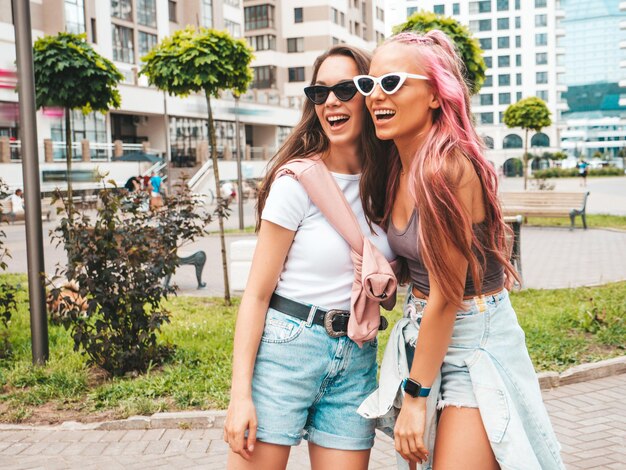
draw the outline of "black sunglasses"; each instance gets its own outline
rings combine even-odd
[[[331,90],[340,101],[348,101],[352,99],[357,92],[357,88],[353,81],[346,80],[338,83],[331,87],[322,85],[312,85],[304,88],[304,93],[310,101],[317,105],[321,105],[325,103]]]

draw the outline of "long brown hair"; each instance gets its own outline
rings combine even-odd
[[[260,188],[257,204],[257,217],[256,230],[260,229],[261,215],[272,183],[279,168],[293,159],[310,158],[317,155],[325,156],[329,149],[329,141],[323,130],[316,113],[314,104],[307,99],[304,104],[301,119],[283,145],[269,162],[267,171]],[[384,215],[386,187],[388,168],[386,155],[393,142],[384,142],[377,139],[373,122],[367,110],[363,114],[362,131],[360,135],[360,150],[362,157],[362,175],[360,181],[360,195],[369,223],[379,223]],[[371,54],[355,47],[343,44],[334,46],[317,58],[314,64],[311,84],[315,84],[320,66],[329,56],[346,56],[354,61],[360,74],[368,74],[371,58]]]

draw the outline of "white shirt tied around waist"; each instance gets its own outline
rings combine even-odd
[[[311,201],[301,184],[293,178],[283,176],[273,181],[261,218],[296,232],[295,236],[277,285],[276,292],[285,297],[326,308],[349,310],[351,290],[354,279],[354,269],[350,254],[350,246],[330,224],[319,210]],[[342,191],[355,214],[363,232],[389,261],[396,257],[390,248],[384,231],[379,226],[373,226],[377,235],[372,234],[365,217],[359,194],[360,175],[351,175],[331,173]]]

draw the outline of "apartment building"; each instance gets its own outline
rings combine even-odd
[[[565,127],[562,133],[562,147],[572,156],[590,159],[595,156],[600,156],[604,160],[614,160],[626,145],[626,47],[626,3],[618,0],[600,0],[592,2],[581,0],[562,0],[565,17],[562,23],[565,30],[565,59],[567,92],[565,96],[569,109],[564,115]]]
[[[345,42],[371,51],[385,36],[385,13],[383,0],[341,0],[337,1],[315,0],[298,0],[294,1],[272,0],[244,0],[244,25],[245,37],[255,50],[256,59],[253,64],[255,89],[268,91],[277,96],[285,96],[294,103],[299,102],[303,96],[303,89],[311,80],[313,65],[316,57],[333,45]]]
[[[562,112],[568,109],[562,94],[566,91],[565,78],[563,38],[565,33],[560,23],[564,13],[558,0],[488,0],[476,1],[442,0],[406,0],[398,3],[394,11],[393,21],[399,23],[420,9],[451,17],[468,26],[480,43],[487,67],[486,80],[478,95],[473,97],[472,106],[478,130],[488,147],[487,156],[497,167],[503,166],[505,172],[512,171],[514,167],[510,159],[521,157],[524,134],[520,129],[508,129],[503,122],[503,113],[509,105],[529,96],[537,96],[545,101],[552,114],[553,125],[539,133],[533,133],[529,143],[533,148],[530,152],[539,153],[558,150],[560,140],[559,131],[562,120]]]
[[[228,30],[233,36],[242,37],[244,26],[243,0],[31,0],[31,15],[33,40],[43,35],[67,31],[86,34],[88,42],[101,54],[114,62],[125,78],[119,87],[122,99],[121,108],[104,115],[100,113],[83,114],[77,111],[73,115],[73,139],[77,146],[77,157],[85,163],[102,165],[111,159],[114,140],[129,148],[141,145],[161,154],[166,154],[166,137],[168,133],[173,166],[197,166],[208,157],[208,135],[206,102],[203,96],[171,97],[148,85],[146,77],[137,75],[141,65],[141,57],[163,38],[188,25],[204,26]],[[299,104],[275,97],[261,90],[253,90],[240,98],[237,115],[235,101],[228,93],[212,102],[220,156],[230,159],[236,146],[236,120],[240,122],[241,147],[246,147],[246,158],[267,159],[297,122],[300,115]],[[11,11],[11,0],[0,0],[0,130],[1,148],[11,147],[11,158],[3,162],[14,163],[15,172],[21,176],[19,146],[20,134],[17,107],[14,34]],[[61,109],[45,109],[38,112],[38,136],[40,140],[40,158],[45,167],[64,160],[64,122]],[[83,141],[89,141],[89,151],[85,156]],[[5,175],[9,167],[3,167]],[[44,146],[46,140],[52,145]]]

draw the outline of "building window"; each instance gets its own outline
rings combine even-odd
[[[484,1],[479,1],[478,4],[478,12],[481,13],[487,12],[491,12],[491,0],[488,0]]]
[[[509,9],[509,0],[497,0],[497,11],[508,11]]]
[[[168,13],[169,21],[172,22],[176,23],[177,21],[177,2],[172,0],[168,0]]]
[[[433,6],[433,12],[436,14],[440,15],[444,15],[445,13],[445,5],[441,4],[439,4]]]
[[[520,29],[521,27],[521,17],[517,16],[519,17],[515,17],[515,27],[516,29]]]
[[[122,62],[131,63],[135,63],[134,56],[133,29],[114,24],[112,25],[113,41],[113,60]]]
[[[483,84],[483,87],[492,87],[493,85],[493,77],[489,75],[485,77],[485,80]]]
[[[492,66],[492,57],[490,56],[484,56],[483,58],[486,66],[487,68],[491,68]]]
[[[502,75],[498,75],[498,82],[499,86],[509,86],[510,84],[510,75],[508,74],[500,74]]]
[[[503,140],[503,148],[506,149],[519,148],[523,148],[523,142],[521,137],[517,135],[513,134],[508,134]]]
[[[407,10],[407,17],[409,17],[415,13],[418,12],[418,7],[407,7],[406,12]]]
[[[536,83],[539,84],[547,84],[548,82],[548,73],[544,71],[545,72],[536,72]]]
[[[538,90],[536,96],[543,100],[547,102],[548,100],[548,90]]]
[[[544,46],[548,44],[548,37],[547,33],[539,33],[535,35],[535,45],[538,46]]]
[[[245,24],[245,31],[265,28],[274,28],[274,5],[263,4],[265,5],[258,5],[244,8]]]
[[[493,105],[493,94],[481,94],[480,97],[480,105],[485,106],[489,105]]]
[[[492,38],[480,38],[479,40],[480,46],[482,50],[491,50],[492,48]]]
[[[500,30],[508,30],[509,28],[509,18],[499,18],[497,21],[497,29]]]
[[[522,75],[521,73],[517,73],[516,76],[516,85],[522,85]]]
[[[291,82],[300,82],[305,81],[305,71],[304,67],[292,67],[288,68],[288,81]]]
[[[498,48],[509,48],[510,46],[510,39],[507,35],[506,37],[498,37]]]
[[[517,92],[516,95],[516,101],[520,101],[522,98],[522,92]]]
[[[535,15],[535,26],[538,27],[543,27],[547,26],[548,22],[547,15],[545,14],[538,14],[540,15]]]
[[[510,56],[506,55],[504,56],[499,56],[498,59],[498,67],[509,67],[510,65]]]
[[[91,28],[91,42],[95,44],[97,43],[97,31],[96,20],[95,18],[91,18],[90,20]]]
[[[547,5],[547,0],[535,0],[535,8],[546,7]]]
[[[483,124],[493,124],[494,122],[494,114],[495,113],[492,112],[488,113],[479,113],[480,123]]]
[[[460,15],[460,4],[458,3],[453,3],[452,8],[453,6],[453,15]]]
[[[140,58],[147,54],[157,43],[158,41],[157,35],[147,33],[139,30],[138,35],[138,52]]]
[[[226,30],[229,34],[235,38],[237,38],[241,37],[241,25],[238,23],[225,19],[224,20],[224,25]]]
[[[303,42],[304,42],[304,38],[300,37],[301,38],[288,38],[287,41],[287,52],[290,53],[302,52],[304,51],[304,47]]]
[[[253,67],[253,77],[252,88],[261,89],[272,88],[276,86],[276,66],[260,66],[258,67]]]
[[[516,36],[515,39],[515,47],[520,48],[522,47],[521,36]]]
[[[211,28],[213,27],[212,0],[202,0],[202,24],[204,27]]]
[[[540,53],[536,53],[536,65],[544,65],[548,63],[548,54],[544,52]]]
[[[253,50],[257,51],[272,50],[276,50],[276,35],[260,35],[246,38]]]
[[[156,28],[156,0],[137,0],[137,22],[141,25]]]
[[[479,20],[478,23],[478,30],[481,31],[491,31],[492,27],[492,24],[491,19],[485,19],[483,20]]]
[[[521,54],[517,54],[516,57],[516,66],[520,67],[522,64],[522,58]]]
[[[84,4],[83,0],[65,0],[65,21],[66,31],[71,33],[80,34],[84,33],[86,28],[85,25],[85,19]]]
[[[301,8],[294,8],[294,23],[302,23],[303,21],[303,8],[299,7]]]
[[[511,104],[511,94],[509,93],[499,93],[499,104],[502,105],[506,105]]]
[[[234,7],[238,8],[241,6],[239,0],[224,0],[224,3]]]
[[[117,18],[129,21],[132,21],[132,4],[131,0],[111,0],[111,16]]]
[[[515,0],[515,8],[516,10],[520,10],[521,6],[521,0]]]

